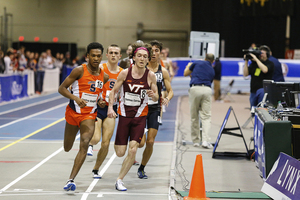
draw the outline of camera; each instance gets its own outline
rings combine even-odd
[[[261,53],[261,51],[257,49],[244,49],[241,51],[245,54],[243,55],[246,55],[245,59],[251,60],[252,58],[253,57],[249,54],[251,53],[255,55],[257,57],[259,57]]]

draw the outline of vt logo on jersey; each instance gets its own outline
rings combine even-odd
[[[128,84],[129,87],[131,91],[136,93],[140,90],[139,89],[144,87],[144,85],[132,84]]]

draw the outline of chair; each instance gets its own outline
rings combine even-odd
[[[222,94],[224,95],[220,97],[222,98],[220,99],[225,100],[226,97],[229,97],[230,100],[228,100],[234,102],[234,100],[232,99],[230,91],[233,86],[234,82],[234,79],[232,79],[229,83],[227,87],[223,89]]]

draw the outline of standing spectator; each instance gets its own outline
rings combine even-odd
[[[244,77],[248,76],[249,75],[251,76],[250,87],[250,104],[251,108],[257,106],[257,104],[261,102],[263,98],[264,94],[263,84],[263,80],[272,80],[274,68],[274,63],[269,60],[270,54],[269,48],[264,47],[266,46],[262,46],[258,49],[262,52],[261,53],[258,59],[256,55],[250,53],[252,62],[248,67],[248,59],[246,59],[246,55],[244,55],[245,65],[244,63],[243,73]]]
[[[121,59],[119,66],[123,68],[124,69],[129,68],[132,63],[132,59],[130,59],[130,54],[132,54],[132,45],[130,44],[127,45],[127,49],[126,51],[127,57],[123,59]]]
[[[264,45],[265,48],[268,49],[270,53],[269,60],[274,63],[274,70],[272,79],[276,82],[285,82],[285,81],[282,70],[281,64],[278,60],[278,59],[272,56],[272,52],[270,48],[268,46]]]
[[[64,60],[62,56],[61,58],[61,54],[63,57],[63,54],[62,54],[58,52],[57,51],[56,56],[54,60],[54,68],[58,68],[60,71],[60,83],[62,83],[62,76],[63,62]]]
[[[220,84],[221,78],[222,65],[219,59],[220,58],[216,58],[214,63],[213,66],[215,72],[214,81],[213,79],[214,87],[214,99],[215,101],[220,100],[221,94]]]
[[[66,52],[65,57],[65,62],[63,64],[70,66],[72,66],[72,61],[70,57],[70,52]]]
[[[19,50],[17,52],[18,55],[19,69],[17,70],[22,71],[26,69],[28,60],[26,59],[25,54],[25,47],[23,46],[21,46]]]
[[[5,58],[4,56],[5,69],[4,74],[12,74],[15,70],[16,72],[16,68],[14,68],[14,64],[13,62],[14,58],[14,54],[10,51],[7,51]]]
[[[47,68],[48,64],[47,56],[46,52],[42,52],[38,62],[37,77],[37,92],[35,93],[40,94],[41,94],[43,90],[43,84],[44,80],[45,70]]]
[[[61,55],[58,51],[56,54],[56,57],[55,57],[53,65],[54,65],[54,68],[57,68],[61,70],[63,65],[62,58],[61,60]]]
[[[46,60],[47,66],[46,64],[46,69],[53,69],[54,67],[53,62],[54,64],[54,58],[53,57],[50,49],[47,49],[46,51],[47,57],[46,55]]]
[[[0,50],[0,74],[3,74],[5,70],[5,69],[4,54],[2,50]]]
[[[191,121],[191,136],[195,147],[199,147],[202,140],[202,148],[212,148],[212,146],[209,142],[210,138],[209,135],[211,120],[211,105],[212,99],[211,97],[212,93],[211,84],[215,75],[212,65],[214,61],[214,55],[210,53],[206,55],[206,56],[204,61],[200,60],[193,63],[189,63],[186,67],[184,71],[184,76],[188,76],[191,75],[190,87],[189,92],[189,98]],[[200,111],[200,117],[202,124],[202,134],[199,138],[200,132],[199,113]]]

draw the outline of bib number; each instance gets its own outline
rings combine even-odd
[[[86,105],[88,107],[92,107],[96,106],[97,102],[97,99],[98,95],[85,93],[82,93],[82,95],[81,99],[85,100],[87,102]]]

